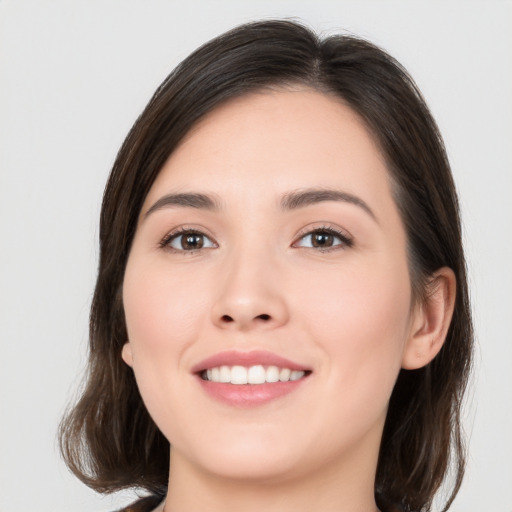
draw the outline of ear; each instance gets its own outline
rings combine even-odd
[[[128,366],[132,367],[133,365],[133,357],[131,344],[128,340],[123,346],[121,355],[123,360]]]
[[[456,290],[456,280],[453,270],[447,267],[442,267],[433,274],[428,284],[424,301],[416,306],[413,314],[411,331],[404,352],[402,362],[402,369],[418,369],[430,363],[438,353],[444,344],[454,310]]]

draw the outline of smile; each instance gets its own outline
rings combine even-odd
[[[293,370],[289,368],[280,368],[276,366],[271,366],[265,367],[262,365],[257,365],[246,367],[238,365],[232,366],[223,365],[206,370],[201,373],[201,378],[204,380],[219,383],[229,383],[235,385],[242,385],[249,384],[258,385],[268,383],[286,382],[299,380],[305,376],[306,372],[301,370]]]
[[[206,395],[227,405],[244,408],[258,406],[293,393],[303,386],[313,372],[311,368],[270,352],[257,350],[248,352],[238,351],[229,351],[218,353],[198,363],[192,368],[192,372]]]

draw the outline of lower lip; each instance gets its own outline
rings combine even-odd
[[[289,394],[299,388],[308,377],[304,377],[294,381],[258,384],[235,385],[227,383],[220,383],[204,380],[198,375],[201,386],[212,398],[232,406],[247,407],[262,405]]]

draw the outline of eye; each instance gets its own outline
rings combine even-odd
[[[298,241],[293,244],[294,247],[302,247],[318,249],[327,251],[331,249],[338,248],[351,247],[353,243],[352,239],[347,235],[333,228],[322,227],[309,232],[301,236]]]
[[[207,248],[213,248],[217,246],[210,238],[200,231],[187,229],[183,229],[176,232],[176,231],[169,234],[164,238],[160,244],[164,248],[169,248],[176,251],[190,252]]]

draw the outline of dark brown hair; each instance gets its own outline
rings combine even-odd
[[[429,365],[418,370],[401,370],[392,395],[382,440],[375,484],[375,497],[381,510],[430,511],[434,495],[452,467],[453,481],[445,505],[446,511],[460,486],[464,468],[464,454],[460,423],[461,403],[469,372],[473,337],[457,197],[444,146],[435,123],[417,87],[402,66],[381,49],[361,39],[340,35],[321,39],[304,26],[291,21],[277,20],[251,23],[234,29],[200,47],[180,64],[159,87],[121,146],[106,187],[101,211],[99,272],[90,315],[90,355],[87,379],[81,398],[60,425],[61,450],[71,470],[89,486],[103,493],[133,486],[164,495],[166,491],[169,466],[169,445],[148,414],[139,395],[132,370],[121,361],[121,349],[127,338],[121,293],[125,267],[142,205],[160,169],[188,131],[208,112],[232,98],[266,88],[300,85],[340,98],[363,118],[386,159],[396,199],[407,234],[411,281],[416,300],[423,300],[429,278],[439,267],[450,266],[457,278],[456,304],[446,342],[438,355]]]

